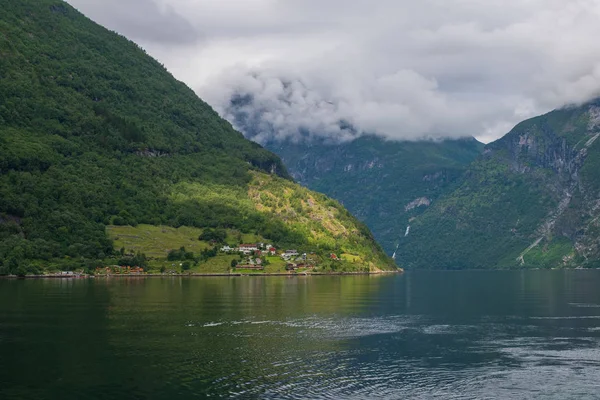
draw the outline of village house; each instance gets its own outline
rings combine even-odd
[[[308,254],[304,253],[303,254],[296,258],[295,261],[298,261],[303,262],[307,260],[307,255]]]
[[[239,252],[241,252],[245,254],[251,254],[256,251],[258,250],[258,246],[255,244],[241,244],[239,247]]]
[[[314,267],[315,266],[311,264],[299,263],[292,263],[290,262],[286,264],[286,268],[285,269],[289,271],[294,271],[300,269],[313,269]]]
[[[263,254],[276,255],[276,251],[277,249],[271,244],[258,243],[257,246],[259,250]]]
[[[281,257],[286,260],[288,260],[294,257],[297,257],[299,254],[297,250],[286,250],[285,252],[281,254]]]
[[[298,269],[298,265],[294,263],[287,263],[285,269],[288,271],[296,270]]]
[[[236,250],[236,249],[231,247],[227,245],[224,245],[220,250],[221,252],[228,253],[235,252]]]
[[[236,252],[240,252],[246,255],[249,255],[253,254],[257,256],[269,255],[273,256],[276,255],[277,249],[270,244],[259,243],[257,244],[242,244],[237,248],[232,248],[228,246],[223,246],[220,251],[227,253]]]

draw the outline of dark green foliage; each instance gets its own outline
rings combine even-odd
[[[483,156],[473,163],[456,188],[442,196],[437,202],[414,221],[410,235],[401,241],[399,263],[409,267],[427,269],[498,268],[591,266],[600,255],[597,206],[600,195],[600,153],[596,135],[600,132],[597,119],[598,100],[581,106],[562,109],[522,122],[503,138],[487,145]]]
[[[491,268],[497,267],[508,261],[516,266],[516,256],[533,242],[530,238],[541,220],[555,203],[545,191],[542,183],[526,179],[523,175],[514,173],[495,161],[479,160],[472,165],[462,185],[451,194],[441,199],[431,210],[427,211],[414,222],[409,236],[401,240],[400,253],[400,261],[411,267],[455,269]]]
[[[227,233],[225,229],[216,229],[208,228],[210,229],[205,229],[199,237],[199,240],[204,241],[220,243],[224,243],[225,240],[227,236]]]
[[[172,261],[193,260],[194,258],[194,253],[192,252],[187,252],[184,246],[179,249],[177,250],[172,250],[168,253],[167,260]]]
[[[239,186],[249,182],[248,166],[288,176],[279,159],[259,146],[246,140],[183,84],[177,81],[160,65],[135,44],[91,22],[65,3],[55,0],[7,0],[0,15],[0,200],[0,273],[14,273],[23,260],[38,260],[47,265],[53,260],[66,257],[91,259],[112,255],[112,244],[104,232],[105,224],[134,225],[140,223],[205,226],[237,226],[240,217],[233,212],[220,214],[222,209],[197,204],[173,204],[169,198],[171,186],[178,181],[193,180]],[[252,220],[243,229],[257,229],[260,221]]]
[[[596,140],[588,150],[588,156],[581,170],[582,179],[593,195],[600,198],[600,140]]]
[[[147,263],[147,259],[145,254],[139,252],[134,255],[122,256],[118,261],[118,265],[122,266],[126,266],[146,268],[148,264]]]
[[[187,87],[173,78],[166,69],[132,42],[94,23],[60,0],[5,0],[0,15],[0,274],[12,274],[45,269],[94,269],[100,260],[112,263],[145,266],[144,255],[129,256],[115,251],[105,231],[106,225],[134,225],[142,224],[199,227],[212,237],[208,241],[223,242],[224,228],[260,235],[280,245],[300,246],[307,243],[308,229],[291,228],[279,216],[258,211],[249,201],[248,192],[253,170],[290,179],[280,159],[257,144],[247,140]],[[179,249],[168,256],[173,260],[195,262],[214,257],[216,249],[207,250],[197,256]],[[195,193],[186,193],[187,187],[194,187]]]
[[[200,258],[199,256],[199,261],[204,261],[210,258],[215,257],[218,253],[218,251],[216,247],[214,247],[210,249],[204,249],[201,253]]]
[[[387,141],[375,136],[363,136],[353,141],[339,144],[333,144],[318,140],[310,143],[268,143],[267,147],[281,156],[292,175],[301,183],[312,189],[337,199],[364,223],[362,229],[364,233],[370,229],[390,255],[402,236],[411,218],[422,213],[426,207],[419,207],[406,211],[404,207],[415,199],[425,197],[433,201],[442,193],[454,187],[456,181],[483,149],[483,145],[474,139],[410,142]]]

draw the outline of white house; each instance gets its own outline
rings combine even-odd
[[[239,251],[244,253],[245,254],[249,254],[253,252],[258,250],[258,246],[255,244],[241,244],[239,247]]]
[[[297,250],[287,250],[283,253],[282,253],[281,257],[286,260],[289,260],[290,258],[298,256],[299,254]]]

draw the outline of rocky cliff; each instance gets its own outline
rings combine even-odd
[[[571,106],[522,122],[501,139],[486,146],[483,155],[471,165],[455,190],[444,195],[429,209],[415,220],[411,236],[401,243],[404,264],[417,268],[555,267],[599,265],[600,169],[600,101],[596,100],[577,107]]]

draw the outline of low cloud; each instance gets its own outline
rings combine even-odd
[[[409,139],[472,136],[488,141],[499,137],[521,120],[570,103],[581,103],[600,94],[600,0],[377,0],[282,0],[165,0],[124,2],[127,6],[108,7],[106,1],[72,0],[73,5],[88,3],[85,12],[102,23],[125,34],[132,28],[137,36],[132,37],[239,128],[260,141],[316,135],[343,140],[365,132],[396,139]],[[177,34],[167,34],[159,27],[181,25]],[[144,4],[157,12],[136,12]],[[189,38],[202,36],[204,41],[192,43]],[[157,26],[155,31],[139,27]]]
[[[341,73],[325,80],[321,71],[306,72],[301,75],[294,75],[283,68],[279,70],[253,69],[247,70],[241,67],[226,72],[203,92],[220,113],[237,127],[258,142],[265,142],[272,139],[281,140],[287,139],[298,140],[313,136],[322,136],[337,140],[347,140],[364,133],[371,133],[394,139],[413,140],[428,138],[464,137],[474,134],[473,123],[479,119],[481,124],[497,118],[498,109],[486,108],[486,103],[457,98],[441,91],[437,81],[423,76],[412,70],[401,70],[378,76],[358,75]]]

